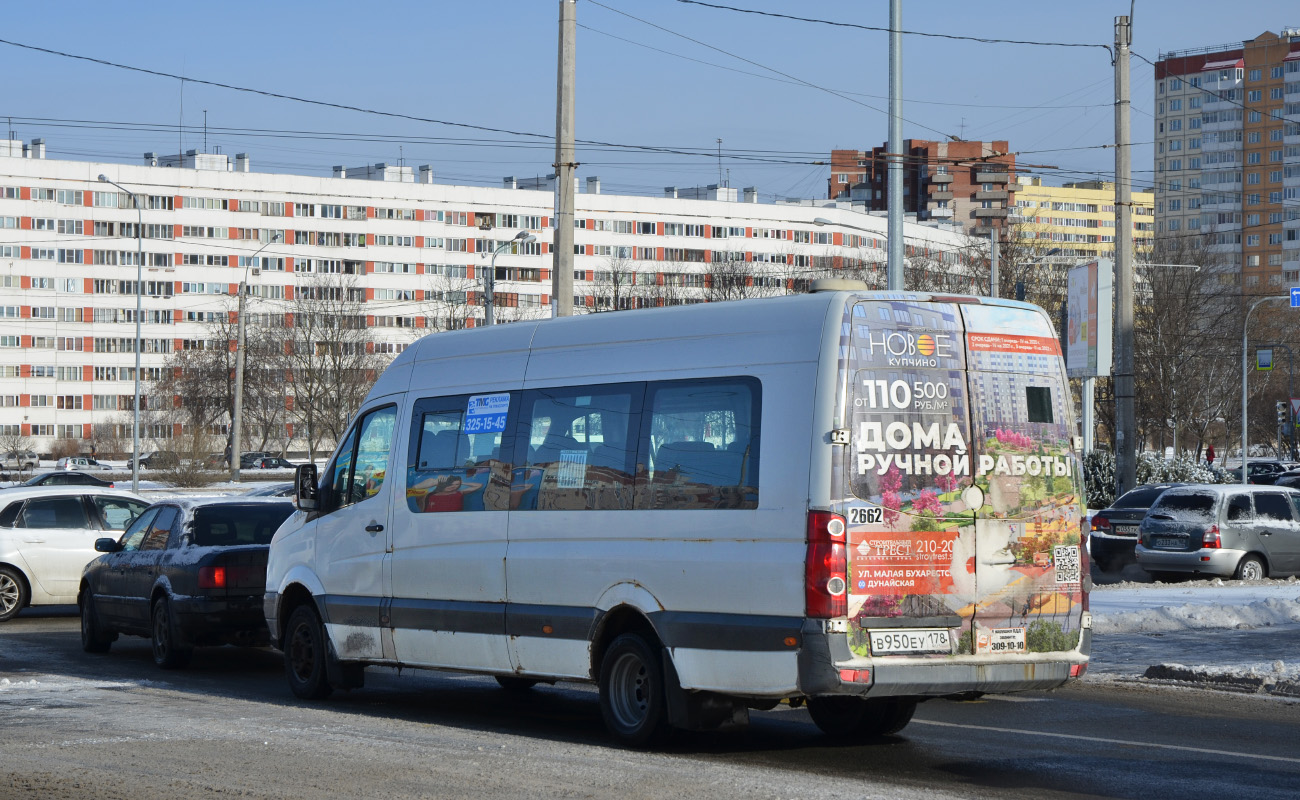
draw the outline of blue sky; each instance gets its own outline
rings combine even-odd
[[[8,5],[2,39],[199,79],[423,118],[553,136],[558,2],[548,0],[256,3],[234,0],[215,4],[46,0]],[[736,13],[665,0],[578,0],[578,139],[647,147],[714,151],[722,138],[724,178],[733,186],[757,186],[763,196],[824,197],[828,169],[808,162],[828,159],[831,148],[869,148],[886,140],[887,34]],[[251,153],[254,170],[327,175],[331,166],[379,162],[433,165],[440,181],[496,186],[505,175],[530,176],[550,172],[553,142],[309,105],[166,78],[0,45],[0,70],[8,77],[1,113],[18,138],[46,137],[50,158],[137,162],[143,152],[202,148],[206,108],[209,150]],[[1099,48],[1033,47],[905,36],[905,137],[936,138],[938,131],[971,139],[1004,139],[1051,184],[1113,170],[1113,151],[1095,147],[1113,141],[1112,73],[1107,53]],[[906,1],[904,29],[994,38],[1110,45],[1114,15],[1129,12],[1129,1],[1019,3]],[[1133,50],[1155,61],[1161,51],[1235,42],[1300,22],[1295,3],[1259,0],[1227,6],[1200,0],[1136,1]],[[715,183],[720,175],[716,157],[579,146],[580,176],[600,175],[606,191],[657,194],[665,187]],[[887,28],[888,2],[719,0],[720,4]],[[1133,59],[1133,141],[1151,141],[1152,68]],[[1150,179],[1151,147],[1134,151],[1135,183]],[[149,123],[154,130],[114,130],[101,123]]]

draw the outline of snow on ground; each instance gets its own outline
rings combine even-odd
[[[1095,679],[1149,679],[1240,691],[1261,692],[1300,697],[1300,581],[1289,579],[1252,582],[1205,580],[1171,584],[1126,582],[1096,587],[1089,599],[1094,618],[1093,656],[1088,673]]]
[[[1300,580],[1290,579],[1247,582],[1216,579],[1167,584],[1163,583],[1122,583],[1096,587],[1090,597],[1090,608],[1094,615],[1094,634],[1121,633],[1149,633],[1196,629],[1255,627],[1300,622]]]

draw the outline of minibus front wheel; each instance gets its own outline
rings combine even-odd
[[[323,699],[332,693],[333,687],[329,681],[326,660],[328,655],[325,630],[315,609],[307,602],[297,606],[290,615],[286,628],[283,647],[286,673],[291,690],[299,698],[311,700]]]

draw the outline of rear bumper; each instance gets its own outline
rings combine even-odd
[[[1100,535],[1095,530],[1089,534],[1089,548],[1092,559],[1099,562],[1122,558],[1132,560],[1134,556],[1136,537],[1119,537]]]
[[[1237,549],[1211,548],[1204,548],[1188,552],[1180,552],[1149,549],[1138,544],[1135,549],[1138,564],[1145,570],[1156,572],[1164,571],[1173,572],[1199,573],[1220,576],[1232,576],[1245,551]]]
[[[1078,676],[1089,660],[1091,637],[1090,621],[1080,632],[1079,642],[1075,650],[1043,653],[991,655],[956,655],[944,657],[891,657],[872,658],[856,656],[850,652],[845,634],[813,630],[820,621],[812,620],[805,623],[803,646],[799,661],[799,686],[804,695],[848,694],[874,697],[897,696],[940,696],[972,692],[997,693],[1053,689]]]
[[[187,644],[201,644],[235,642],[260,645],[270,642],[262,606],[262,595],[255,595],[218,598],[202,597],[174,598],[173,605],[178,636]]]

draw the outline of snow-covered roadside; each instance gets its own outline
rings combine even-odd
[[[1147,680],[1222,689],[1300,697],[1300,581],[1293,578],[1245,583],[1215,579],[1173,584],[1122,583],[1096,587],[1089,600],[1094,617],[1093,658],[1089,672],[1092,680]]]

